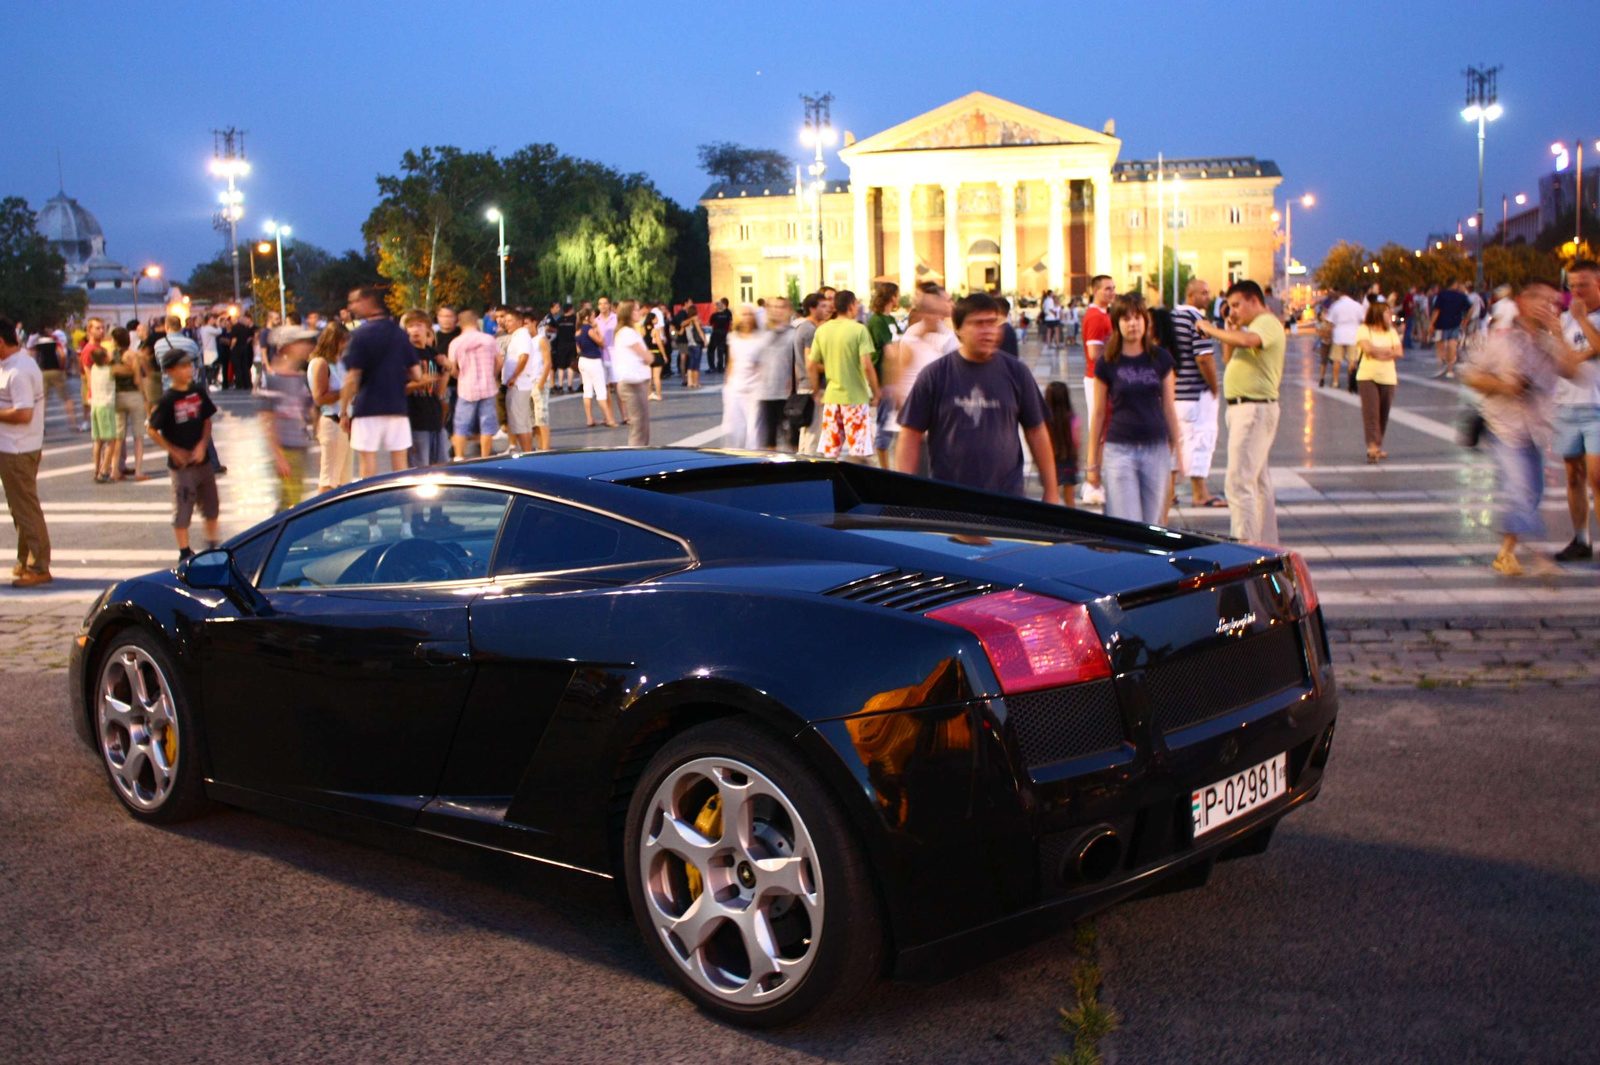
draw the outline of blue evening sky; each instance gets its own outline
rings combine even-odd
[[[361,224],[376,200],[374,175],[394,171],[404,149],[443,143],[509,151],[536,140],[652,178],[662,192],[687,205],[707,186],[694,147],[714,139],[799,152],[800,92],[832,91],[836,127],[864,137],[977,89],[1095,129],[1115,117],[1125,157],[1251,154],[1275,160],[1286,176],[1282,193],[1314,192],[1319,205],[1295,215],[1296,257],[1313,265],[1335,239],[1412,244],[1471,215],[1476,197],[1475,133],[1459,116],[1467,64],[1500,63],[1504,117],[1490,127],[1484,199],[1493,228],[1503,192],[1535,195],[1555,138],[1600,135],[1592,73],[1579,74],[1594,27],[1579,5],[1428,0],[1328,3],[965,4],[947,0],[859,5],[637,2],[495,4],[480,2],[175,2],[160,6],[70,0],[17,6],[8,20],[6,152],[0,155],[0,195],[23,195],[36,209],[57,190],[56,149],[63,155],[66,189],[102,221],[111,256],[132,267],[155,261],[179,278],[225,244],[210,228],[218,184],[207,172],[213,126],[247,129],[246,235],[274,216],[332,252],[359,245]]]

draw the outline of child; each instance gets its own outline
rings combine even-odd
[[[101,346],[94,346],[88,376],[90,414],[94,454],[94,482],[98,484],[108,483],[111,479],[116,458],[115,389],[111,368],[112,356]],[[124,352],[118,351],[115,356],[120,359]]]
[[[169,346],[161,354],[160,367],[170,377],[171,385],[162,395],[148,419],[149,435],[167,452],[174,510],[173,527],[181,561],[193,554],[188,531],[193,510],[198,503],[204,521],[209,550],[218,540],[219,503],[215,473],[206,456],[211,436],[211,419],[217,410],[208,395],[194,384],[195,369],[189,351],[182,347]]]
[[[1047,385],[1044,396],[1047,412],[1047,425],[1055,456],[1057,481],[1064,506],[1074,506],[1078,459],[1078,424],[1073,411],[1070,388],[1062,381],[1054,381]]]
[[[289,509],[303,500],[309,441],[308,425],[313,409],[312,397],[304,371],[318,334],[301,326],[291,325],[279,328],[275,340],[277,345],[270,360],[264,382],[262,415],[280,483],[279,509]]]

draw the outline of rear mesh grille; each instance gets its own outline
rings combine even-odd
[[[1117,749],[1124,740],[1123,724],[1112,680],[1103,680],[1005,697],[1005,704],[1025,763],[1030,769],[1056,762]]]
[[[993,585],[939,575],[897,569],[877,574],[828,589],[822,594],[909,612],[921,612],[993,591]]]
[[[1295,626],[1284,624],[1264,634],[1151,667],[1144,678],[1158,729],[1165,733],[1208,721],[1290,688],[1307,685],[1304,658]]]

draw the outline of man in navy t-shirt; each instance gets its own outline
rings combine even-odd
[[[1442,366],[1435,377],[1454,377],[1454,371],[1464,319],[1471,306],[1471,301],[1465,292],[1466,282],[1459,281],[1438,293],[1433,302],[1432,325],[1436,335],[1436,350]]]
[[[1020,426],[1041,478],[1044,502],[1060,503],[1055,474],[1056,465],[1047,426],[1043,398],[1031,373],[1020,360],[997,355],[1004,321],[995,297],[979,292],[957,302],[952,316],[961,347],[930,364],[920,372],[898,416],[901,425],[895,467],[905,473],[916,473],[926,441],[932,477],[983,490],[1019,496],[1024,493],[1024,467],[1019,431]]]
[[[351,290],[347,306],[364,324],[353,332],[341,360],[346,370],[341,392],[347,414],[344,421],[351,435],[351,445],[358,455],[359,475],[363,478],[376,475],[379,450],[390,453],[392,470],[408,469],[408,454],[412,443],[406,387],[409,382],[422,380],[417,351],[406,333],[386,312],[380,290],[370,285]]]

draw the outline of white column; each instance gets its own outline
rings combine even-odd
[[[1014,293],[1017,287],[1017,251],[1015,210],[1017,186],[1015,182],[1000,182],[999,186],[1001,201],[1000,251],[1001,291],[1005,293]]]
[[[912,200],[915,186],[903,185],[898,188],[899,252],[899,263],[900,289],[903,294],[914,292],[916,280],[915,266],[916,262],[913,225]]]
[[[1055,293],[1058,300],[1062,299],[1065,287],[1065,242],[1063,230],[1063,198],[1066,192],[1061,181],[1053,179],[1048,182],[1049,211],[1047,256],[1048,260],[1048,285]]]
[[[959,227],[959,206],[960,182],[943,184],[944,204],[944,283],[948,292],[955,293],[965,284],[966,274],[962,257]]]
[[[1094,257],[1090,270],[1091,274],[1112,274],[1110,218],[1111,173],[1108,169],[1093,179]]]
[[[853,205],[852,247],[853,251],[852,283],[857,293],[870,291],[871,277],[871,259],[872,237],[870,231],[870,216],[869,205],[870,187],[861,182],[851,182]]]

